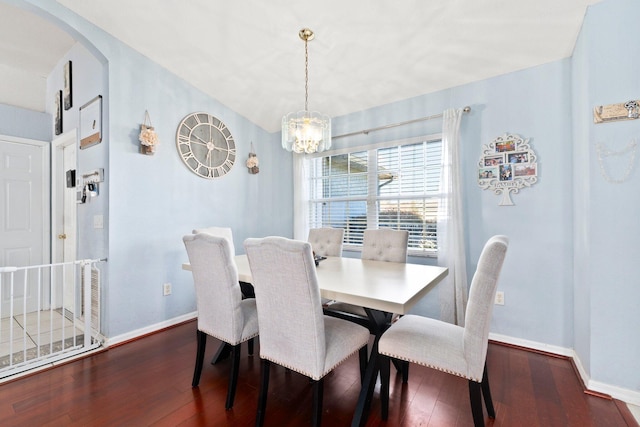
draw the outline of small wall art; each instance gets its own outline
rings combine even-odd
[[[495,194],[502,196],[499,206],[509,206],[514,205],[509,193],[518,194],[521,188],[528,187],[537,182],[538,169],[537,156],[529,145],[529,140],[514,134],[505,134],[484,145],[478,165],[478,185],[485,190],[493,190]]]
[[[72,62],[68,61],[64,67],[64,85],[63,94],[64,106],[64,110],[69,110],[72,106]]]
[[[250,147],[250,151],[248,155],[248,158],[246,162],[246,165],[250,174],[258,174],[259,172],[259,160],[253,146],[253,144],[251,141]]]
[[[80,115],[80,149],[84,149],[100,143],[102,139],[101,125],[102,111],[102,96],[98,95],[79,109]]]
[[[147,110],[145,110],[145,114],[143,124],[140,125],[140,129],[139,140],[141,142],[140,149],[140,153],[148,155],[154,155],[156,147],[159,141],[157,134],[154,129],[151,122],[150,116]]]
[[[54,96],[55,97],[54,106],[55,115],[54,118],[54,127],[55,135],[60,135],[63,131],[63,123],[62,100],[62,91],[57,91]]]

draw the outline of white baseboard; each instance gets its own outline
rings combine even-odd
[[[104,344],[105,347],[109,347],[147,335],[154,332],[197,318],[197,310],[165,321],[119,335],[113,337],[107,338]]]
[[[507,336],[499,334],[490,333],[488,338],[494,341],[559,355],[572,358],[582,380],[588,390],[605,394],[631,405],[640,406],[640,392],[591,380],[580,359],[573,349],[566,348]]]

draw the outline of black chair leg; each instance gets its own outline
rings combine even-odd
[[[472,380],[469,380],[469,393],[472,412],[475,427],[484,427],[484,418],[482,404],[482,396],[481,383],[476,382]]]
[[[262,427],[264,423],[265,414],[268,391],[270,368],[270,361],[262,358],[261,365],[261,376],[260,389],[258,401],[258,406],[256,420],[256,427]]]
[[[192,387],[198,387],[200,379],[203,366],[204,354],[205,354],[207,334],[197,329],[197,347],[196,360],[194,372],[192,382]]]
[[[359,360],[360,374],[361,386],[363,383],[366,369],[368,356],[368,350],[366,345],[359,350]]]
[[[385,356],[380,356],[380,370],[381,386],[380,390],[381,406],[381,416],[382,420],[387,420],[388,416],[389,398],[390,376],[390,359]]]
[[[407,361],[401,361],[402,377],[402,381],[404,384],[408,383],[409,367],[409,362]]]
[[[485,360],[485,364],[483,374],[483,379],[481,385],[482,393],[489,418],[495,419],[495,411],[492,400],[489,383],[486,361]]]
[[[229,380],[228,390],[226,402],[225,407],[228,410],[232,408],[234,401],[236,391],[239,369],[241,349],[241,345],[237,344],[232,347],[232,365]]]
[[[254,353],[254,338],[252,338],[248,340],[248,353],[251,357]]]
[[[323,389],[324,379],[322,378],[316,381],[314,379],[312,382],[313,393],[312,422],[312,427],[317,427],[321,426],[322,411],[323,399]]]
[[[402,377],[402,382],[406,384],[408,381],[408,376],[409,362],[396,359],[392,359],[392,362],[397,371],[401,373]]]

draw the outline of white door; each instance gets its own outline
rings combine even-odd
[[[52,182],[52,218],[53,230],[52,235],[53,263],[64,263],[76,260],[76,187],[67,187],[66,175],[68,170],[76,170],[76,131],[73,130],[53,140]],[[56,270],[55,282],[62,284],[63,292],[53,293],[53,308],[64,307],[69,313],[75,313],[77,305],[81,303],[76,297],[76,281],[73,268],[65,268],[63,276],[61,269]]]
[[[49,152],[47,142],[0,136],[0,266],[15,266],[19,267],[49,263],[49,237],[50,233],[49,218]],[[14,305],[13,314],[23,313],[26,301],[26,312],[38,310],[38,279],[36,275],[30,275],[25,282],[23,271],[15,275],[13,294]],[[0,309],[3,317],[8,316],[11,288],[11,284],[3,277],[2,286],[0,290]]]

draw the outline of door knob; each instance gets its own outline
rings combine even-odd
[[[57,237],[62,240],[66,239],[67,235],[66,237],[66,234],[59,234]]]

